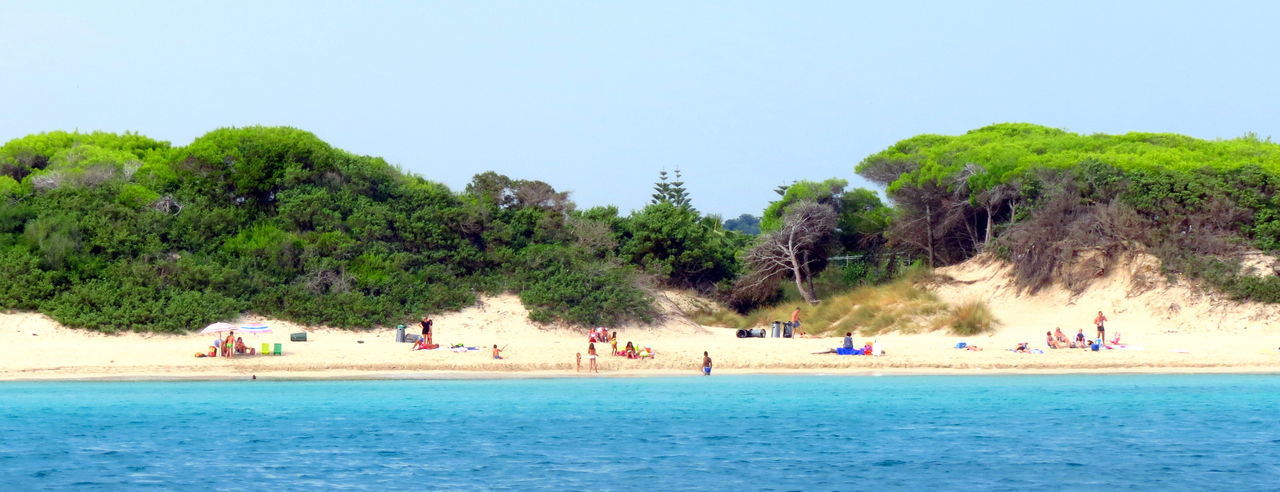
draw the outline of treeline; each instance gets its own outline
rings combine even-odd
[[[359,328],[400,322],[423,313],[457,309],[473,303],[478,292],[517,292],[536,320],[605,326],[655,315],[646,285],[657,283],[713,290],[732,281],[739,271],[736,255],[751,237],[723,229],[719,218],[702,216],[690,206],[683,187],[626,217],[613,206],[578,210],[566,194],[541,181],[515,179],[489,172],[478,175],[460,192],[402,172],[378,158],[354,155],[331,147],[310,133],[290,128],[253,127],[218,129],[181,148],[134,134],[52,132],[13,140],[0,147],[0,278],[0,309],[38,310],[67,325],[105,330],[184,331],[247,311],[308,323]]]
[[[1230,140],[1209,141],[1171,134],[1080,135],[1030,124],[998,124],[956,136],[922,135],[904,140],[860,162],[857,173],[884,186],[895,205],[893,219],[883,235],[889,246],[919,257],[933,265],[956,263],[985,250],[1013,262],[1021,286],[1032,291],[1057,281],[1078,291],[1125,252],[1148,251],[1160,257],[1168,274],[1188,274],[1239,298],[1280,303],[1280,281],[1273,272],[1246,272],[1235,259],[1241,252],[1258,251],[1274,254],[1280,249],[1280,146],[1252,135]]]
[[[679,174],[660,173],[650,205],[624,216],[612,206],[578,209],[567,194],[544,182],[481,172],[459,191],[398,170],[381,159],[344,152],[299,129],[272,127],[217,129],[180,148],[135,134],[53,132],[16,139],[0,147],[0,296],[0,309],[39,310],[68,325],[105,330],[184,331],[248,311],[296,321],[358,328],[401,322],[419,314],[457,309],[473,303],[479,293],[517,292],[535,320],[594,326],[653,319],[653,287],[694,288],[743,312],[790,296],[816,304],[822,295],[892,278],[912,262],[943,266],[989,251],[1014,263],[1021,286],[1032,291],[1057,281],[1077,290],[1126,251],[1149,251],[1161,257],[1168,272],[1188,274],[1240,298],[1280,303],[1277,275],[1253,275],[1231,259],[1244,251],[1280,251],[1280,146],[1253,136],[1216,142],[1169,134],[1082,135],[1029,124],[999,124],[955,136],[922,135],[905,140],[860,162],[857,173],[884,186],[892,207],[872,190],[848,189],[845,180],[797,181],[777,188],[777,196],[758,218],[747,214],[727,221],[698,211]]]

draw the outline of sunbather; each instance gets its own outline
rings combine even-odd
[[[964,349],[971,351],[981,351],[983,350],[980,346],[974,345],[967,345]]]
[[[1057,349],[1061,347],[1058,342],[1054,337],[1052,333],[1047,331],[1046,334],[1046,342],[1048,346],[1052,349]]]
[[[242,338],[243,337],[237,337],[235,343],[235,353],[240,354],[245,354],[252,355],[256,354],[256,350],[253,348],[247,347]]]
[[[1055,340],[1063,344],[1068,343],[1068,339],[1062,331],[1060,327],[1056,327],[1054,332],[1054,336]]]
[[[1029,353],[1029,342],[1020,342],[1013,350],[1014,352],[1023,353]]]

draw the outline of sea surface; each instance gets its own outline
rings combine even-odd
[[[1037,375],[1033,376],[694,376],[681,378],[409,381],[63,382],[0,383],[0,482],[5,490],[62,489],[160,489],[385,490],[486,489],[625,490],[880,490],[1029,489],[1272,490],[1280,488],[1280,375]]]

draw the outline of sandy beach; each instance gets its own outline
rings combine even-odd
[[[1201,290],[1154,281],[1140,290],[1133,289],[1152,266],[1140,258],[1099,281],[1081,296],[1052,288],[1033,295],[1018,294],[1008,282],[1007,267],[995,262],[974,261],[938,271],[947,278],[932,289],[949,303],[974,298],[986,299],[1002,322],[997,332],[977,337],[961,337],[942,332],[917,334],[897,333],[853,337],[858,345],[875,338],[887,353],[879,357],[814,354],[840,345],[840,338],[736,339],[734,329],[697,325],[684,316],[675,293],[664,297],[665,317],[654,325],[618,328],[620,347],[628,341],[655,349],[654,360],[633,360],[612,356],[607,344],[598,344],[600,374],[587,373],[587,330],[533,324],[516,296],[494,296],[462,311],[435,316],[436,342],[446,346],[460,343],[482,349],[460,353],[448,350],[412,351],[409,344],[396,342],[393,327],[356,331],[303,326],[283,321],[246,317],[237,323],[263,322],[273,327],[272,334],[245,336],[249,346],[282,342],[285,355],[196,358],[194,353],[206,350],[213,335],[102,334],[66,328],[38,313],[0,314],[0,343],[6,348],[0,360],[0,380],[154,379],[295,379],[623,377],[697,374],[704,349],[715,360],[715,373],[840,374],[967,374],[1108,372],[1135,373],[1280,372],[1280,311],[1274,306],[1245,304],[1217,299]],[[1091,320],[1098,309],[1109,316],[1108,338],[1120,333],[1127,348],[1094,351],[1046,348],[1043,332],[1059,327],[1070,336],[1082,328],[1092,338]],[[1020,354],[1007,350],[1024,341],[1044,354]],[[506,347],[503,360],[491,359],[490,348],[495,344]],[[982,347],[982,351],[956,350],[959,340]],[[307,342],[289,342],[289,333],[308,332]],[[581,372],[574,363],[578,352],[583,355]]]

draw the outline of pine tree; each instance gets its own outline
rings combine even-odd
[[[690,199],[687,191],[684,187],[680,170],[677,168],[675,171],[675,181],[672,182],[668,192],[668,201],[681,208],[688,209],[692,209]]]
[[[654,186],[655,193],[652,196],[651,204],[655,204],[667,202],[669,201],[669,197],[671,185],[668,181],[667,173],[665,169],[659,172],[660,179]]]

